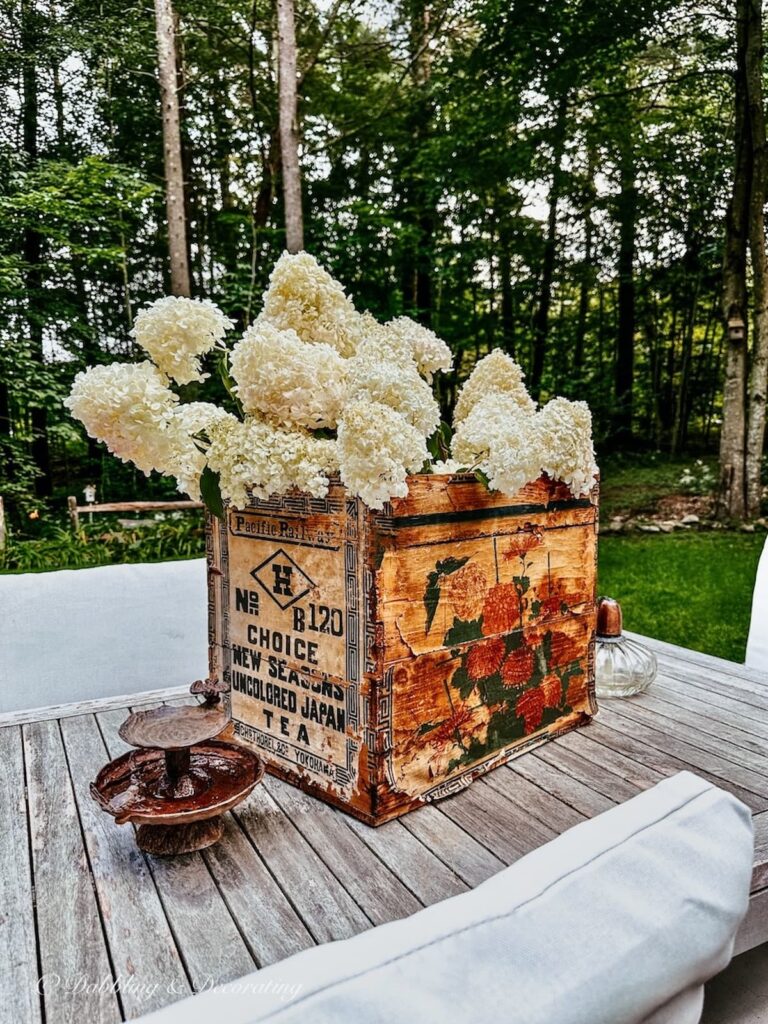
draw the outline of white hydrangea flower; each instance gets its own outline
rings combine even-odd
[[[454,475],[462,470],[466,471],[467,466],[460,463],[454,459],[450,458],[445,460],[438,460],[432,463],[431,468],[432,473],[436,475]]]
[[[490,488],[511,495],[516,494],[523,486],[539,477],[541,472],[541,457],[538,432],[532,428],[532,420],[513,396],[492,392],[474,403],[471,409],[457,427],[452,443],[452,454],[463,466],[479,469],[487,475]]]
[[[459,393],[454,412],[454,426],[458,426],[468,415],[476,403],[493,392],[506,395],[514,399],[522,411],[531,416],[535,411],[535,404],[525,388],[523,371],[517,363],[500,349],[493,349],[488,355],[478,362]]]
[[[206,440],[195,435],[207,435],[212,425],[226,421],[233,423],[239,422],[236,418],[221,408],[210,403],[196,402],[175,406],[166,427],[168,454],[164,472],[176,478],[178,489],[181,493],[187,494],[194,500],[200,500],[200,478],[206,464]]]
[[[259,322],[249,328],[232,350],[230,369],[237,386],[236,391],[246,412],[262,414],[274,422],[284,424],[296,424],[310,428],[335,428],[344,400],[345,362],[333,348],[325,343],[305,344],[293,330],[279,330],[267,322]]]
[[[336,441],[317,439],[305,431],[282,430],[264,421],[252,418],[242,422],[232,419],[212,424],[209,428],[211,442],[207,455],[208,466],[219,475],[222,496],[239,509],[249,504],[251,494],[256,498],[265,498],[284,493],[294,487],[319,498],[327,495],[329,474],[337,471],[338,463]]]
[[[390,321],[385,325],[385,329],[407,343],[421,375],[431,384],[434,372],[441,371],[447,372],[452,369],[453,359],[450,349],[432,330],[405,316],[401,316]]]
[[[571,401],[558,396],[545,405],[536,415],[534,421],[541,461],[541,468],[551,479],[563,481],[576,497],[586,495],[592,489],[598,469],[593,448],[591,415],[588,405],[582,401]]]
[[[280,330],[294,330],[302,341],[312,343],[327,343],[341,355],[347,357],[353,354],[361,337],[361,319],[341,285],[307,253],[290,254],[285,252],[277,262],[270,276],[269,286],[264,295],[264,306],[259,320],[268,322]]]
[[[347,361],[347,403],[361,399],[387,406],[399,413],[424,436],[430,436],[440,423],[440,411],[429,384],[420,376],[407,345],[400,340],[394,340],[391,346],[389,337],[377,335],[368,337],[360,343],[356,355]]]
[[[138,363],[117,363],[96,366],[76,374],[70,395],[63,403],[84,425],[89,435],[105,443],[112,452],[124,462],[132,462],[147,475],[154,469],[164,472],[169,460],[167,425],[179,398],[169,389],[167,377],[149,361]]]
[[[409,472],[418,472],[428,457],[425,439],[405,418],[387,405],[361,400],[348,403],[338,429],[338,448],[341,480],[351,493],[360,497],[370,508],[379,509],[392,497],[404,497],[408,494],[407,476]]]
[[[167,296],[153,302],[136,316],[131,334],[159,368],[169,377],[181,385],[206,377],[201,372],[200,357],[222,341],[226,331],[232,328],[232,323],[212,301],[175,296]]]

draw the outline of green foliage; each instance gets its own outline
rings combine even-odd
[[[737,662],[743,662],[750,619],[751,600],[757,564],[765,539],[763,534],[736,534],[717,531],[710,533],[601,537],[599,545],[599,592],[620,600],[627,629]]]
[[[205,552],[205,537],[203,524],[198,516],[186,514],[182,517],[146,523],[140,527],[105,529],[103,516],[100,524],[86,524],[77,535],[62,527],[53,527],[47,531],[47,535],[35,540],[18,540],[11,536],[4,550],[0,550],[0,572],[8,573],[53,571],[63,569],[74,569],[113,564],[140,562],[153,562],[202,556]]]

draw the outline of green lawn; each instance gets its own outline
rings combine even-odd
[[[745,534],[717,531],[709,533],[654,535],[601,536],[599,547],[599,593],[616,598],[622,606],[626,628],[673,643],[739,662],[743,662],[750,619],[751,599],[757,564],[766,534]]]

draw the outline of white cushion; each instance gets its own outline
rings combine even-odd
[[[768,672],[768,539],[767,539],[760,558],[754,587],[750,625],[745,662],[748,667]]]
[[[701,1010],[701,985],[730,961],[736,929],[747,909],[753,850],[750,810],[730,795],[689,773],[681,773],[626,803],[572,829],[473,890],[426,909],[408,919],[381,926],[350,939],[313,948],[220,989],[190,998],[141,1019],[143,1024],[244,1024],[259,1021],[283,1024],[400,1024],[464,1024],[477,1020],[521,1024],[696,1024]]]
[[[205,558],[152,564],[122,565],[34,574],[0,575],[0,712],[126,694],[190,683],[207,674],[207,601]]]

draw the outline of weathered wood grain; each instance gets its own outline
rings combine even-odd
[[[435,805],[426,805],[401,820],[402,826],[423,843],[425,847],[471,888],[476,886],[503,868],[504,863],[462,828],[439,811]]]
[[[475,784],[460,794],[437,805],[440,811],[480,842],[505,864],[509,864],[554,837],[557,832],[532,818],[511,801],[488,786]]]
[[[522,759],[513,767],[517,772],[529,781],[545,789],[558,799],[586,817],[592,817],[612,807],[615,802],[596,792],[580,780],[538,758],[534,753],[528,758]]]
[[[224,835],[219,843],[201,853],[209,868],[252,956],[259,968],[279,961],[313,945],[315,941],[294,908],[290,895],[284,892],[238,823],[230,813],[224,817]]]
[[[484,780],[487,785],[512,801],[526,813],[531,815],[546,826],[559,833],[586,819],[584,815],[520,774],[516,769],[517,762],[511,762],[509,771],[490,773]]]
[[[294,786],[274,778],[266,779],[267,791],[294,826],[347,891],[357,905],[375,925],[408,916],[423,906],[402,882],[343,821],[341,812],[305,794]]]
[[[590,724],[590,735],[603,744],[639,763],[657,771],[664,777],[683,771],[692,771],[716,785],[730,792],[756,812],[766,809],[766,799],[732,781],[731,774],[732,763],[714,757],[678,741],[669,740],[657,730],[648,730],[616,715],[609,725],[607,716]]]
[[[587,760],[593,762],[602,771],[632,783],[640,790],[648,789],[661,781],[664,776],[661,771],[646,764],[633,760],[617,750],[598,741],[591,723],[590,728],[569,734],[558,741],[558,745],[566,749],[573,750]]]
[[[319,943],[348,937],[371,926],[371,921],[276,803],[263,786],[258,788],[233,812],[256,849],[315,941]],[[344,866],[340,860],[338,871]]]
[[[0,863],[3,867],[0,871],[0,1024],[16,1024],[20,1021],[36,1024],[42,1020],[40,995],[38,991],[38,969],[32,884],[21,730],[17,727],[0,729]]]
[[[197,853],[171,858],[145,856],[176,943],[183,952],[184,963],[194,990],[200,991],[217,984],[240,977],[254,968],[254,961],[202,856]],[[97,720],[110,757],[115,758],[129,748],[118,734],[118,729],[127,716],[125,711],[112,710],[98,714]],[[119,826],[112,823],[114,829],[134,833],[133,826]]]
[[[756,889],[768,886],[768,810],[753,816],[754,835],[755,839],[754,862],[752,881],[752,888]]]
[[[616,725],[618,720],[631,722],[633,727],[644,730],[643,734],[653,743],[667,743],[672,750],[680,743],[693,759],[691,763],[700,762],[704,767],[711,766],[710,770],[725,771],[718,761],[725,760],[732,763],[733,768],[727,769],[731,779],[757,794],[768,797],[768,762],[764,755],[734,744],[731,727],[722,724],[719,738],[703,731],[693,718],[693,725],[656,713],[650,702],[644,703],[627,700],[621,702],[619,706],[604,710],[606,723]],[[712,762],[711,755],[718,760]]]
[[[140,705],[163,702],[167,698],[176,696],[187,691],[187,687],[173,687],[106,698],[98,698],[85,701],[49,706],[0,714],[0,728],[8,726],[73,717],[115,708],[125,708],[131,705]]]
[[[94,869],[84,848],[80,822],[58,722],[51,721],[24,725],[24,754],[26,763],[31,837],[36,903],[36,922],[45,1015],[45,1019],[76,1024],[86,1020],[107,1024],[121,1019],[120,1008],[113,986],[114,978],[90,873]]]
[[[445,864],[399,821],[391,821],[375,829],[350,818],[348,827],[395,873],[422,904],[428,905],[466,890],[467,886],[451,868]]]
[[[107,759],[107,752],[95,718],[90,715],[62,720],[61,725],[76,798],[90,860],[91,872],[98,896],[116,978],[119,982],[123,1008],[127,1016],[136,1016],[158,1008],[191,992],[191,986],[178,951],[156,887],[144,856],[137,848],[133,830],[116,826],[112,818],[100,809],[90,795],[89,785]]]

